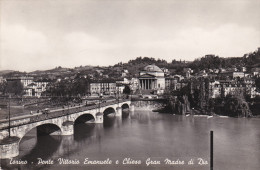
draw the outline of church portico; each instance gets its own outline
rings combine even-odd
[[[145,90],[149,90],[157,88],[156,86],[157,82],[156,84],[157,80],[155,79],[145,78],[141,78],[139,79],[140,83],[141,89]]]
[[[140,73],[139,80],[140,90],[159,90],[161,91],[165,89],[165,81],[164,72],[158,67],[154,65],[147,65]]]

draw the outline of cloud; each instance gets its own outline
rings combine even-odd
[[[66,49],[72,54],[77,54],[81,53],[85,51],[90,51],[105,50],[110,49],[115,47],[115,46],[109,43],[107,43],[98,39],[99,38],[94,37],[83,32],[74,32],[67,34],[63,39],[64,44],[63,44],[65,49]]]
[[[0,65],[1,69],[16,69],[21,71],[25,70],[30,71],[38,69],[42,69],[51,68],[58,66],[68,67],[72,67],[80,65],[106,65],[105,56],[116,47],[114,44],[102,41],[95,37],[87,34],[83,32],[73,32],[60,36],[56,37],[51,35],[46,35],[38,31],[28,29],[27,27],[20,25],[8,25],[4,24],[6,25],[1,27],[1,59]]]
[[[211,53],[224,57],[235,56],[241,56],[245,53],[253,51],[259,46],[260,29],[259,10],[258,11],[259,3],[254,0],[249,2],[246,0],[227,2],[223,0],[204,1],[198,0],[187,2],[177,0],[161,2],[161,1],[150,2],[146,1],[117,1],[109,2],[105,0],[101,2],[82,0],[73,1],[51,0],[42,1],[28,0],[23,1],[11,0],[2,0],[0,14],[1,18],[0,33],[1,40],[0,53],[0,69],[13,69],[30,71],[37,69],[45,69],[52,68],[56,66],[69,67],[81,65],[105,65],[117,63],[121,61],[125,62],[138,56],[144,56],[160,58],[168,60],[177,59],[193,60],[206,54]]]
[[[135,31],[125,33],[120,35],[121,41],[116,41],[105,39],[101,37],[94,36],[82,31],[76,31],[56,36],[45,34],[39,31],[31,30],[24,26],[20,25],[6,25],[1,27],[1,69],[14,69],[22,71],[30,71],[38,69],[46,69],[58,66],[67,67],[72,67],[82,65],[112,65],[122,61],[125,62],[138,56],[145,56],[165,59],[169,61],[176,59],[188,60],[191,61],[206,54],[215,54],[221,57],[228,57],[241,56],[248,52],[254,51],[260,43],[260,35],[259,31],[247,26],[239,26],[235,24],[226,24],[211,29],[198,27],[191,27],[184,29],[177,30],[165,29],[162,31],[157,29],[149,28],[143,26]]]
[[[44,56],[48,50],[49,46],[48,45],[48,40],[46,36],[42,33],[37,31],[31,30],[21,25],[3,25],[5,26],[1,26],[1,40],[0,44],[1,52],[1,67],[4,67],[6,70],[9,66],[11,68],[15,68],[19,69],[20,68],[29,67],[39,61],[39,57]]]
[[[245,53],[255,50],[260,43],[260,32],[252,28],[246,26],[242,27],[234,24],[227,24],[210,30],[199,27],[194,27],[181,30],[176,34],[172,36],[171,35],[166,39],[159,39],[152,41],[141,41],[135,44],[135,48],[138,48],[143,51],[147,50],[148,51],[147,55],[157,54],[157,56],[168,58],[169,60],[175,58],[181,59],[192,60],[195,58],[204,56],[206,54],[214,54],[218,55],[222,57],[228,57],[241,56]],[[167,34],[166,32],[161,34]]]
[[[62,39],[60,46],[63,52],[63,56],[69,60],[73,60],[73,64],[76,65],[108,65],[106,57],[109,56],[109,53],[114,50],[118,49],[118,48],[117,44],[109,42],[102,40],[83,32],[72,32],[70,33],[65,35]]]

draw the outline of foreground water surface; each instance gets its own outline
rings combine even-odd
[[[113,116],[105,117],[103,124],[78,124],[74,126],[75,134],[71,136],[44,136],[36,137],[36,130],[33,130],[24,137],[20,143],[20,155],[13,160],[1,160],[1,168],[6,169],[50,169],[52,170],[61,169],[65,170],[70,169],[185,169],[210,170],[209,159],[210,161],[210,130],[214,130],[214,170],[260,170],[260,119],[253,118],[249,119],[243,118],[224,118],[214,117],[210,118],[204,117],[183,116],[168,114],[161,114],[147,110],[135,110],[135,112],[123,113],[122,118]],[[27,161],[26,165],[11,164],[16,160],[23,162]],[[42,160],[48,165],[41,165],[38,160]],[[89,163],[106,163],[105,165],[99,164],[93,165]],[[70,164],[65,163],[70,159]],[[65,164],[59,164],[61,161]],[[98,162],[91,162],[96,160]]]

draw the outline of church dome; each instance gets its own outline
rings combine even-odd
[[[154,65],[149,65],[145,67],[144,68],[143,70],[145,71],[156,72],[163,72],[158,66]]]

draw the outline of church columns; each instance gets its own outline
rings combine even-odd
[[[140,85],[142,90],[150,90],[156,88],[156,80],[154,79],[140,79]]]

